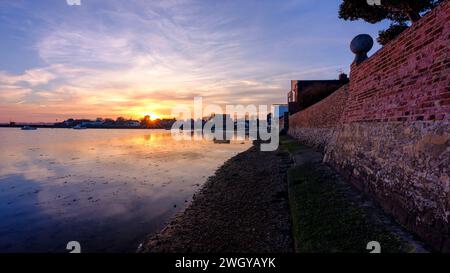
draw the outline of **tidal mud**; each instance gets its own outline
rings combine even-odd
[[[164,253],[281,253],[293,252],[294,246],[292,236],[288,200],[286,173],[291,161],[286,153],[274,152],[261,152],[257,144],[248,150],[237,155],[229,160],[211,176],[198,193],[194,197],[190,205],[160,232],[150,236],[140,247],[139,252]]]

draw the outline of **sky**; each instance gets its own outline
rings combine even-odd
[[[135,0],[81,0],[81,5],[68,5],[66,0],[0,0],[0,122],[53,122],[70,118],[123,117],[136,119],[148,114],[169,118],[173,106],[180,104],[192,104],[194,96],[203,96],[203,103],[257,105],[264,104],[285,103],[291,80],[322,79],[336,79],[340,70],[347,73],[354,56],[349,49],[350,40],[358,34],[367,33],[376,38],[379,30],[386,27],[386,22],[374,25],[362,21],[348,22],[338,18],[339,0],[168,0],[161,1]],[[377,43],[370,54],[381,48]]]

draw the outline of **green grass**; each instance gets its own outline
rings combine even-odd
[[[301,150],[304,146],[300,144],[300,143],[288,136],[280,136],[280,146],[286,150],[290,153],[294,153]]]
[[[369,241],[378,241],[381,245],[382,253],[397,252],[402,252],[402,242],[398,237],[383,229],[380,225],[374,224],[363,210],[352,203],[345,194],[343,186],[335,182],[332,175],[320,168],[320,165],[307,163],[299,167],[291,168],[288,173],[289,187],[289,197],[293,222],[293,229],[297,252],[317,253],[332,252],[349,252],[368,253],[366,246]],[[290,144],[288,149],[295,149],[294,145]]]

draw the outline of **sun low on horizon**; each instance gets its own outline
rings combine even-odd
[[[156,120],[161,119],[163,118],[159,115],[152,113],[148,113],[143,115],[145,116],[144,117],[148,116],[151,121],[155,121]]]
[[[85,0],[79,5],[68,5],[65,0],[48,0],[0,1],[0,60],[0,122],[53,122],[70,118],[125,117],[141,118],[148,114],[153,118],[170,118],[172,107],[181,104],[191,104],[195,96],[202,96],[205,103],[230,104],[265,104],[284,103],[290,79],[311,79],[336,78],[339,70],[347,70],[353,55],[348,49],[348,43],[363,27],[365,32],[375,34],[379,28],[363,22],[351,23],[337,19],[339,0],[317,3],[313,1],[225,1],[153,1]],[[321,14],[311,14],[307,11],[312,8],[321,10]],[[320,30],[311,29],[311,25]]]

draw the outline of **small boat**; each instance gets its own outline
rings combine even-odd
[[[20,129],[23,130],[37,130],[37,128],[35,127],[28,126],[24,126]]]
[[[229,140],[225,140],[227,139],[221,140],[219,140],[215,138],[214,137],[213,142],[216,144],[229,144],[232,142]]]
[[[73,129],[78,130],[83,130],[88,128],[81,126],[81,124],[74,126]]]

